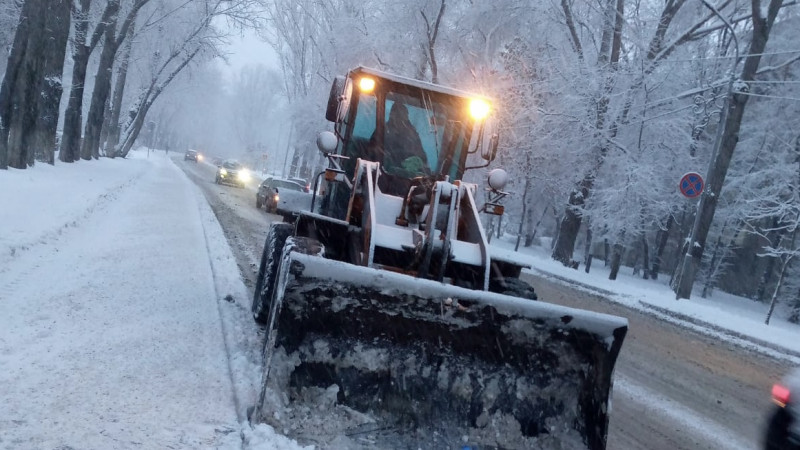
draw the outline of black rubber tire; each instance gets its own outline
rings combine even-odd
[[[260,324],[266,324],[268,319],[275,280],[280,262],[284,245],[289,236],[293,235],[293,228],[292,224],[282,223],[273,223],[270,226],[266,239],[259,269],[253,297],[252,310],[253,316],[255,321]]]
[[[510,296],[532,300],[537,300],[538,296],[535,292],[534,288],[524,281],[517,278],[506,277],[502,281],[498,280],[490,280],[489,291]]]
[[[256,208],[261,210],[262,204],[259,197],[257,195],[256,200]]]
[[[791,443],[789,439],[789,429],[792,419],[788,412],[785,408],[776,407],[775,413],[771,414],[767,425],[764,440],[765,450],[795,450],[800,449],[800,445]]]

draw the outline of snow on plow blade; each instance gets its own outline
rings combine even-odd
[[[626,319],[458,287],[381,270],[371,269],[295,252],[284,255],[271,308],[268,337],[265,349],[265,379],[280,374],[293,396],[304,389],[338,387],[336,402],[402,429],[399,435],[411,448],[605,448],[613,367],[627,330]],[[386,447],[403,448],[395,439]]]

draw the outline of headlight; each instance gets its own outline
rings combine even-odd
[[[362,77],[359,81],[359,88],[362,92],[367,93],[371,93],[374,89],[376,84],[374,79],[367,77]]]
[[[273,198],[273,199],[276,204],[279,200],[279,195],[277,194],[275,194]]]
[[[227,175],[227,170],[223,168],[221,168],[220,171],[220,175],[224,177],[225,176]]]
[[[489,113],[490,109],[490,105],[487,101],[480,99],[471,99],[469,107],[470,115],[476,120],[481,120],[487,117]]]
[[[248,181],[250,179],[250,175],[248,171],[244,170],[240,170],[242,171],[239,171],[238,176],[239,179],[244,182]]]

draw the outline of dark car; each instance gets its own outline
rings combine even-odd
[[[765,449],[770,450],[800,450],[800,397],[800,368],[797,368],[783,379],[780,383],[776,383],[772,389],[772,398],[775,405],[769,415],[765,435]]]
[[[199,155],[197,151],[193,150],[187,150],[184,156],[184,161],[190,160],[196,162],[198,161],[198,157]]]
[[[310,208],[311,200],[311,194],[306,191],[305,186],[301,185],[294,181],[273,177],[269,177],[261,183],[256,194],[256,208],[266,207],[267,212],[283,215],[287,220],[291,218],[293,214],[301,210],[306,210]]]
[[[243,188],[250,179],[249,171],[241,164],[232,160],[226,160],[217,169],[215,181],[218,184],[225,184],[232,185]]]

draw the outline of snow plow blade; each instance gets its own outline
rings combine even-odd
[[[310,388],[334,389],[336,403],[377,419],[377,423],[391,424],[397,432],[383,443],[372,441],[379,448],[605,448],[614,365],[627,330],[627,319],[480,291],[466,289],[396,273],[357,266],[312,255],[287,245],[277,278],[275,294],[271,303],[265,354],[265,377],[293,398],[301,398],[300,391]],[[256,418],[270,416],[262,391]]]

